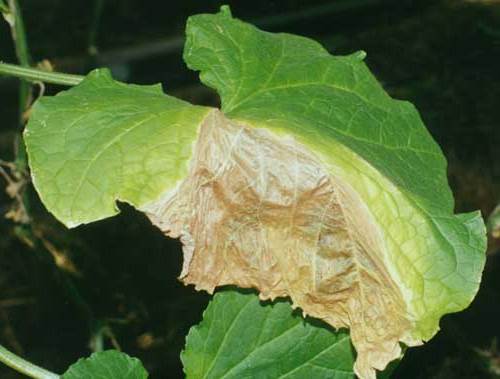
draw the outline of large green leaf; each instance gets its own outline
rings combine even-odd
[[[258,288],[261,300],[289,296],[295,306],[337,328],[348,327],[358,354],[354,370],[362,378],[372,378],[392,360],[401,355],[400,341],[412,347],[436,334],[441,315],[466,308],[477,291],[484,262],[485,228],[479,213],[453,215],[453,200],[446,178],[446,162],[440,150],[427,131],[413,105],[389,97],[364,64],[364,53],[333,57],[315,41],[292,35],[267,33],[232,17],[227,7],[217,14],[193,16],[188,22],[184,57],[189,67],[200,71],[202,81],[220,92],[223,111],[194,106],[163,94],[158,87],[126,85],[112,80],[107,71],[94,71],[77,87],[52,98],[44,97],[35,105],[25,136],[35,186],[47,208],[69,227],[116,214],[116,200],[128,202],[144,212],[169,236],[180,237],[184,245],[184,264],[180,279],[210,292],[224,284]]]
[[[136,358],[132,358],[124,353],[114,350],[93,353],[89,358],[80,358],[77,362],[70,366],[68,370],[62,375],[62,379],[146,379],[148,375],[141,362]]]
[[[343,379],[354,378],[353,366],[354,356],[348,333],[343,332],[335,333],[326,325],[318,323],[314,326],[298,315],[294,315],[288,302],[282,301],[272,304],[262,305],[254,294],[244,294],[234,291],[225,291],[216,294],[205,311],[203,321],[191,329],[187,337],[185,349],[181,355],[187,379],[224,379],[258,378],[265,379],[288,378]]]

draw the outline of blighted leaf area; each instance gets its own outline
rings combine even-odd
[[[214,110],[207,117],[201,126],[188,177],[175,188],[156,201],[142,208],[154,223],[172,238],[180,238],[184,245],[184,263],[180,279],[186,284],[194,284],[197,289],[212,293],[216,287],[231,284],[246,288],[257,288],[262,300],[289,296],[296,307],[300,307],[305,314],[324,320],[335,328],[350,327],[352,340],[358,352],[357,371],[362,378],[374,378],[373,366],[382,371],[386,364],[400,355],[399,341],[416,344],[410,337],[411,322],[403,317],[407,313],[400,291],[388,272],[382,235],[369,211],[354,190],[346,183],[328,173],[317,158],[292,138],[278,138],[268,131],[238,124],[226,118],[221,112]]]

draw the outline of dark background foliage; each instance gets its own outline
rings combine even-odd
[[[92,341],[107,348],[117,345],[130,354],[142,359],[152,378],[181,378],[182,372],[179,357],[188,328],[199,321],[210,296],[181,285],[176,279],[181,263],[180,245],[177,241],[167,240],[140,214],[124,205],[122,215],[91,225],[67,231],[44,210],[31,186],[27,185],[24,195],[30,206],[30,225],[21,225],[3,217],[13,207],[13,201],[4,190],[6,182],[0,178],[0,342],[12,350],[53,371],[62,372],[79,357],[90,354]],[[500,4],[498,0],[401,0],[245,1],[228,1],[236,17],[255,23],[263,29],[295,33],[317,39],[334,54],[346,54],[361,49],[368,53],[366,62],[393,97],[410,100],[417,106],[426,124],[448,158],[450,183],[455,194],[457,212],[480,209],[486,218],[500,199]],[[220,1],[48,0],[25,0],[21,2],[31,53],[36,63],[47,58],[58,71],[82,74],[97,66],[109,66],[117,79],[137,83],[162,82],[167,93],[201,104],[218,105],[217,95],[199,83],[197,75],[186,68],[182,60],[183,31],[186,19],[190,14],[218,11]],[[500,334],[500,276],[499,245],[491,238],[483,282],[477,298],[465,312],[444,316],[440,333],[423,347],[410,349],[394,374],[394,378],[493,378],[500,369],[500,354],[496,348],[496,339]],[[15,160],[15,140],[19,134],[18,113],[18,80],[0,76],[0,160]],[[15,63],[16,59],[7,22],[0,22],[0,60]],[[11,370],[0,366],[0,378],[20,377]],[[54,94],[63,88],[48,85],[44,93]]]

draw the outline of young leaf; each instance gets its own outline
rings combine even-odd
[[[35,186],[48,209],[69,227],[116,214],[115,200],[127,201],[143,211],[169,236],[180,237],[184,245],[183,282],[208,291],[225,284],[258,288],[261,300],[287,296],[308,315],[322,319],[336,328],[348,327],[358,354],[354,371],[362,378],[375,378],[375,373],[401,354],[400,341],[413,347],[437,333],[440,316],[466,308],[477,291],[484,262],[485,228],[479,213],[454,215],[451,193],[446,180],[445,159],[411,104],[389,98],[362,61],[364,54],[334,57],[312,40],[292,35],[267,33],[233,18],[226,7],[219,14],[193,16],[188,22],[185,60],[191,68],[201,71],[200,79],[220,93],[224,112],[197,107],[161,94],[158,88],[127,85],[113,81],[105,71],[94,71],[77,87],[53,98],[44,98],[35,105],[25,136]]]
[[[89,378],[96,379],[146,379],[148,375],[141,362],[136,358],[132,358],[124,353],[114,350],[93,353],[89,358],[82,358],[72,365],[69,368],[62,376],[62,379],[85,379]]]
[[[354,377],[353,367],[354,356],[348,334],[344,332],[335,333],[325,325],[314,326],[297,315],[293,315],[289,303],[282,301],[271,304],[261,305],[257,296],[253,294],[242,294],[235,291],[224,291],[216,294],[205,311],[203,321],[191,329],[186,339],[186,347],[181,356],[187,379],[212,379],[267,378],[271,379],[282,378],[349,379]]]

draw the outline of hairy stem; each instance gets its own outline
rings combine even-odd
[[[59,379],[60,376],[33,364],[14,354],[5,348],[0,344],[0,361],[17,371],[29,377],[37,379]]]
[[[4,75],[16,77],[25,80],[33,82],[42,82],[62,85],[71,86],[77,85],[83,80],[83,76],[53,72],[50,72],[32,68],[24,67],[17,65],[9,64],[0,62],[0,75]]]

